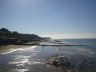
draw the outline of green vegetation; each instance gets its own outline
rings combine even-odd
[[[19,33],[16,31],[9,31],[9,30],[5,28],[1,28],[3,29],[0,29],[0,45],[11,44],[20,44],[34,41],[39,41],[43,39],[37,35],[33,34],[25,34]]]

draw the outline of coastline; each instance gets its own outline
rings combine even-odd
[[[33,41],[35,42],[31,42],[19,44],[15,44],[3,45],[0,46],[0,54],[6,53],[13,50],[20,49],[28,48],[29,47],[38,45],[42,42],[40,41]]]

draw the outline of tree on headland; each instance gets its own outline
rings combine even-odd
[[[11,33],[8,29],[4,28],[1,28],[0,30],[0,34],[10,34]]]
[[[9,30],[5,28],[1,28],[0,31],[0,37],[4,38],[5,37],[10,37],[11,31],[9,31]]]
[[[12,33],[11,31],[11,37],[14,38],[19,38],[19,33],[17,31],[13,31]]]

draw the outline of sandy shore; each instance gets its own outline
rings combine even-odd
[[[19,45],[21,44],[17,45],[12,44],[8,45],[4,45],[0,46],[0,54],[6,53],[13,50],[23,48],[21,49],[26,48],[33,46],[35,46],[41,43],[41,41],[36,41],[34,42],[30,42],[23,44]]]

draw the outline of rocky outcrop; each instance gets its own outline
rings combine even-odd
[[[54,66],[62,68],[64,71],[65,72],[77,72],[75,70],[71,65],[71,63],[69,59],[64,55],[57,55],[59,56],[54,56],[47,60],[47,64],[54,65]]]

